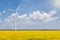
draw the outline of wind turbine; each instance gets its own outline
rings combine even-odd
[[[22,2],[21,5],[18,6],[16,10],[12,9],[8,9],[11,11],[16,11],[14,12],[15,14],[15,20],[14,29],[16,32],[17,28],[18,22],[17,24],[18,20],[18,13],[20,12],[18,12],[20,9],[22,5]]]
[[[22,5],[23,1],[22,1],[20,5],[19,5],[15,11],[16,14],[15,19],[15,30],[16,32],[17,28],[18,22],[17,24],[18,20],[18,12],[20,9]]]

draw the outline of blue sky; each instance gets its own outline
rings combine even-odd
[[[60,29],[60,0],[0,0],[0,29],[15,29],[16,26],[16,29]]]

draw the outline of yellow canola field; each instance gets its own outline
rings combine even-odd
[[[7,31],[0,31],[0,40],[60,40],[60,30],[54,30],[56,31],[52,30],[41,31],[33,30],[27,30],[23,31],[25,30],[13,31],[9,31],[5,30]]]

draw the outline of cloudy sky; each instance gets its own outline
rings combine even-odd
[[[60,29],[60,0],[0,0],[0,29]]]

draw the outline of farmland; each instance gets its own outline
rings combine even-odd
[[[60,40],[60,30],[16,30],[18,31],[10,30],[0,30],[0,40]]]

